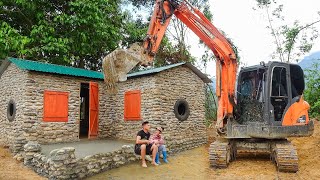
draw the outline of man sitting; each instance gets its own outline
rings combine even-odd
[[[135,149],[135,153],[139,155],[141,155],[142,161],[142,167],[147,167],[145,159],[146,154],[150,156],[152,152],[152,164],[154,165],[158,165],[155,161],[156,155],[158,151],[158,147],[154,144],[153,145],[149,143],[150,133],[149,134],[150,126],[150,125],[148,121],[146,121],[142,123],[142,128],[144,128],[137,133]]]

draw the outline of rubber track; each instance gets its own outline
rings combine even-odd
[[[280,172],[297,172],[298,170],[298,157],[297,152],[294,146],[289,142],[284,142],[286,143],[276,143],[276,144],[273,151],[274,153],[274,159],[277,167]]]
[[[216,168],[227,168],[228,164],[230,160],[230,147],[228,142],[214,141],[216,142],[211,143],[209,150],[209,156],[210,166]]]

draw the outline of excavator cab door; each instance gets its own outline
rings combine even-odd
[[[269,101],[269,105],[267,109],[266,110],[269,115],[270,123],[277,126],[282,124],[282,120],[285,113],[288,108],[289,108],[292,97],[291,93],[289,69],[289,64],[274,62],[269,66],[269,90],[267,93]]]

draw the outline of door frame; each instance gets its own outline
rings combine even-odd
[[[80,117],[81,111],[81,88],[82,84],[88,84],[88,88],[90,88],[90,83],[88,82],[81,81],[79,87],[80,85],[79,93],[79,97],[78,95],[79,99],[79,106],[78,113],[79,111],[78,126],[79,124],[78,130],[79,130],[78,132],[79,136],[78,134],[78,139],[82,139],[80,138],[81,128],[81,115]],[[90,99],[90,94],[88,95],[89,101]],[[89,107],[90,106],[86,107],[89,111]],[[89,122],[90,117],[90,115],[88,120]],[[89,138],[88,135],[87,133],[87,138]],[[89,92],[90,93],[90,89],[88,89]],[[88,128],[88,133],[89,131],[89,126]]]

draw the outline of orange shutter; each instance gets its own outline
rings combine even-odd
[[[99,104],[99,91],[98,84],[93,82],[90,82],[90,89],[89,106],[89,117],[90,115],[89,124],[89,138],[96,138],[98,134],[98,122]]]
[[[69,93],[67,92],[49,91],[45,90],[44,93],[44,113],[43,120],[47,122],[67,122],[68,120],[68,97]]]
[[[133,120],[141,120],[141,94],[140,90],[137,90],[133,91],[129,91],[125,92],[124,103],[124,119],[128,121]]]

